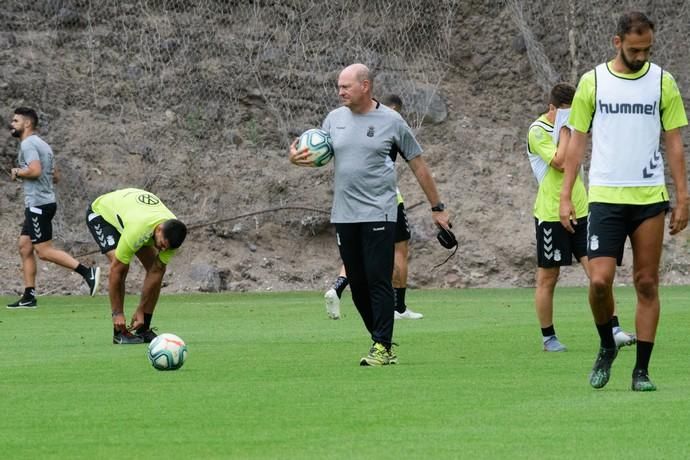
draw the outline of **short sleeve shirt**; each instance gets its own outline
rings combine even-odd
[[[397,112],[377,102],[375,108],[364,114],[356,114],[346,107],[341,107],[328,114],[321,127],[331,135],[334,149],[335,173],[334,197],[331,218],[332,223],[346,223],[396,221],[397,215],[396,171],[391,152],[397,151],[407,162],[422,154],[422,150],[409,126]]]
[[[28,137],[21,142],[18,153],[17,164],[19,168],[24,168],[34,161],[39,161],[41,165],[41,175],[35,179],[23,179],[23,185],[26,207],[39,206],[56,202],[53,183],[54,167],[54,160],[52,148],[42,139],[35,134]]]
[[[560,192],[563,181],[564,173],[550,166],[558,147],[554,143],[552,133],[553,127],[544,114],[543,115],[538,118],[538,123],[534,123],[528,132],[528,152],[532,155],[536,155],[546,167],[542,178],[537,178],[539,186],[534,206],[534,216],[541,221],[550,222],[558,222],[560,218],[559,214]],[[582,179],[578,174],[572,193],[572,201],[576,211],[576,218],[587,216],[588,210],[586,191]]]
[[[139,189],[130,188],[111,192],[97,198],[92,204],[93,211],[102,216],[105,220],[119,231],[121,235],[115,253],[116,259],[125,264],[129,264],[138,250],[145,246],[154,246],[153,233],[158,224],[177,217],[163,204],[159,198],[150,192]],[[175,252],[174,248],[158,252],[158,257],[162,263],[168,264]]]

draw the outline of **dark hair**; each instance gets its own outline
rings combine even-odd
[[[620,16],[618,21],[616,35],[622,39],[623,39],[625,35],[632,33],[641,34],[649,30],[654,31],[655,25],[653,21],[647,17],[644,13],[636,11],[631,11]]]
[[[14,110],[14,114],[22,116],[30,119],[32,126],[32,128],[36,128],[38,124],[38,116],[35,110],[27,107],[19,107]]]
[[[187,229],[186,225],[182,222],[176,219],[171,219],[164,222],[162,227],[163,237],[167,240],[169,244],[171,249],[175,249],[179,248],[185,239],[187,233]]]
[[[557,83],[552,89],[549,96],[549,104],[551,104],[558,108],[565,104],[571,105],[576,90],[573,86],[567,83]]]
[[[396,105],[401,109],[403,105],[403,101],[402,100],[398,95],[394,94],[388,94],[384,96],[383,96],[381,100],[382,103],[387,106]]]

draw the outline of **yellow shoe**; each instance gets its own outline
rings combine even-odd
[[[367,356],[360,359],[360,366],[382,366],[397,363],[397,356],[380,343],[374,343]]]

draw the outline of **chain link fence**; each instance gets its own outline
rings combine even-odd
[[[513,18],[523,37],[531,66],[540,86],[546,93],[556,82],[567,81],[576,84],[580,76],[598,64],[614,57],[615,51],[612,41],[619,17],[623,12],[635,10],[645,12],[655,23],[655,40],[651,59],[674,75],[686,100],[690,98],[690,49],[685,38],[690,28],[690,2],[683,0],[661,0],[649,2],[618,0],[607,2],[592,0],[572,0],[557,2],[533,2],[525,0],[505,0],[506,6],[511,10]]]
[[[363,62],[376,72],[375,92],[395,91],[409,104],[423,108],[407,117],[412,125],[421,125],[425,110],[447,71],[457,0],[436,0],[433,5],[415,0],[272,1],[170,0],[48,0],[40,2],[5,1],[0,12],[0,55],[3,59],[0,105],[7,115],[18,105],[35,106],[41,113],[41,133],[48,136],[63,170],[64,183],[58,186],[62,209],[56,221],[58,239],[89,241],[82,224],[84,201],[112,188],[127,185],[156,188],[179,184],[175,169],[166,169],[174,152],[212,152],[221,157],[232,147],[253,151],[285,150],[290,140],[305,128],[319,125],[327,112],[338,106],[336,81],[339,70],[354,62]],[[230,173],[191,155],[178,159],[178,169],[184,172],[187,187],[208,184],[208,174],[225,175]],[[190,204],[186,210],[182,199],[175,211],[198,220],[227,217],[227,208]],[[2,151],[8,165],[16,153],[15,143],[7,143]],[[109,179],[116,168],[127,168],[114,185]],[[110,157],[110,168],[101,166],[105,157]],[[420,94],[420,85],[431,90]]]

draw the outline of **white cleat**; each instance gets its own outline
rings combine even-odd
[[[326,292],[324,296],[326,309],[327,314],[329,318],[336,320],[340,318],[340,300],[337,295],[336,289],[331,288]]]
[[[614,340],[617,348],[619,349],[625,346],[629,346],[635,344],[637,340],[635,334],[629,333],[622,330],[617,331],[619,332],[614,333]]]
[[[396,311],[394,313],[394,318],[397,319],[410,319],[414,320],[418,319],[422,319],[424,316],[423,314],[415,312],[408,308],[402,313],[400,313]]]

